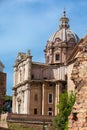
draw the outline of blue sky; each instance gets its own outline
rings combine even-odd
[[[58,30],[59,26],[59,20],[62,15],[63,10],[65,7],[67,14],[67,15],[70,20],[69,24],[70,24],[71,31],[72,30],[81,38],[85,36],[87,32],[87,0],[72,0],[74,1],[68,0],[0,0],[0,60],[2,61],[5,66],[4,72],[7,73],[7,94],[10,95],[12,94],[13,78],[13,68],[14,62],[17,56],[18,52],[26,52],[29,48],[33,57],[33,61],[44,62],[44,53],[43,51],[45,47],[46,43],[49,38],[54,32]]]

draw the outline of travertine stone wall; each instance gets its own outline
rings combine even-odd
[[[74,105],[70,116],[69,117],[69,121],[68,130],[87,130],[87,36],[86,36],[83,41],[79,46],[79,54],[74,65],[72,73],[72,77],[71,77],[74,82],[75,86],[76,96],[76,101]]]

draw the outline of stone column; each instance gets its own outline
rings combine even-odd
[[[26,114],[30,114],[30,85],[28,82],[25,86],[25,92],[24,96],[25,94],[24,101],[24,113]],[[32,63],[31,65],[32,61],[32,57],[30,53],[30,51],[29,49],[26,55],[27,57],[25,67],[25,78],[24,79],[30,82],[31,80],[31,70],[32,72],[31,67]]]
[[[32,57],[30,54],[30,52],[28,52],[27,57],[26,63],[25,66],[25,80],[31,80],[31,69]]]
[[[44,90],[45,84],[43,82],[42,89],[42,115],[44,115]]]
[[[55,89],[55,114],[56,116],[58,112],[59,112],[57,108],[57,104],[59,103],[59,84],[56,84]]]
[[[18,81],[18,77],[17,72],[18,74],[17,70],[17,67],[14,67],[14,71],[13,80],[14,78],[13,82],[13,86],[15,86],[16,85]]]
[[[16,113],[16,90],[13,90],[13,94],[12,101],[12,112],[15,113]]]
[[[24,113],[26,114],[30,114],[30,85],[28,83],[26,86],[24,101]]]

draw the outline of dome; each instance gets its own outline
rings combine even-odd
[[[63,17],[60,18],[60,23],[61,21],[59,28],[59,30],[54,33],[49,39],[48,41],[53,42],[55,42],[56,39],[59,39],[59,41],[67,41],[67,42],[71,39],[73,39],[75,42],[76,44],[79,40],[79,39],[77,35],[71,30],[70,30],[69,26],[70,28],[68,21],[69,23],[69,20],[66,16],[66,11],[63,12]]]
[[[45,50],[44,49],[46,62],[48,64],[56,64],[65,63],[68,58],[71,54],[76,44],[77,42],[78,44],[79,39],[77,35],[71,30],[69,24],[69,20],[66,16],[66,12],[64,10],[63,15],[60,19],[60,21],[59,30],[58,30],[48,39]]]
[[[72,39],[77,43],[79,40],[78,36],[72,31],[70,29],[66,29],[62,28],[62,29],[57,31],[50,37],[48,41],[53,42],[55,42],[56,39],[59,39],[59,41],[65,41],[66,39],[67,43],[70,39]]]

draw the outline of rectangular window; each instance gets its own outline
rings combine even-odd
[[[48,103],[52,103],[51,104],[53,103],[53,95],[54,94],[50,93],[48,95]]]
[[[48,111],[48,115],[50,116],[54,115],[53,114],[52,108],[49,108]]]
[[[34,75],[32,73],[31,77],[32,81],[34,79]]]
[[[48,111],[48,115],[51,116],[53,115],[53,112],[52,111]]]
[[[60,56],[61,55],[57,54],[55,56],[56,61],[59,61],[60,60]]]
[[[34,115],[37,115],[37,108],[34,108]]]

